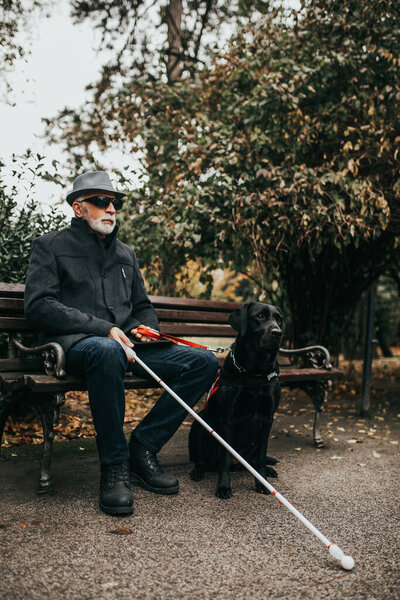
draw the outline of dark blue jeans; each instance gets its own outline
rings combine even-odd
[[[151,378],[139,365],[128,362],[125,352],[119,343],[110,338],[91,336],[75,344],[67,353],[66,360],[68,373],[83,377],[87,383],[89,399],[95,430],[100,462],[104,464],[114,464],[126,461],[129,457],[129,448],[123,430],[125,410],[125,397],[123,380],[127,370],[147,378]],[[218,367],[218,362],[215,356],[207,350],[178,346],[174,344],[156,345],[149,344],[137,344],[135,350],[140,358],[188,404],[193,407],[214,381]],[[164,392],[146,416],[135,429],[132,435],[147,448],[156,454],[169,439],[170,439],[184,419],[187,413],[168,393]]]

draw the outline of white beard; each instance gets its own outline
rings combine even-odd
[[[108,215],[97,219],[93,219],[89,214],[87,207],[83,205],[83,213],[82,218],[87,221],[91,229],[97,233],[104,235],[108,235],[114,230],[116,223],[116,219],[115,215]],[[105,221],[112,221],[112,224],[103,222]]]

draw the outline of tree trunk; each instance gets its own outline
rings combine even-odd
[[[290,335],[291,342],[297,347],[318,343],[327,346],[335,356],[350,335],[354,311],[363,293],[377,276],[385,269],[380,263],[381,251],[381,239],[373,245],[361,244],[357,246],[348,246],[344,253],[333,245],[327,244],[324,250],[318,256],[310,256],[307,248],[300,249],[293,255],[293,259],[287,258],[280,260],[280,274],[283,288],[287,292],[292,320]]]
[[[182,23],[182,0],[170,0],[167,12],[166,20],[168,28],[168,58],[167,69],[169,82],[172,83],[180,78],[182,66],[181,65],[182,39],[182,31],[181,27]]]

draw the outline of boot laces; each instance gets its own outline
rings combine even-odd
[[[106,471],[106,478],[108,484],[113,484],[117,482],[123,482],[129,485],[129,472],[127,463],[123,462],[125,463],[109,465]]]
[[[159,463],[157,456],[149,450],[145,450],[147,451],[145,452],[147,461],[149,468],[156,472],[160,471],[162,470]]]

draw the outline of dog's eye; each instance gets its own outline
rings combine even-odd
[[[256,318],[259,320],[263,320],[264,318],[264,314],[262,313],[258,313],[260,314],[257,314]]]

